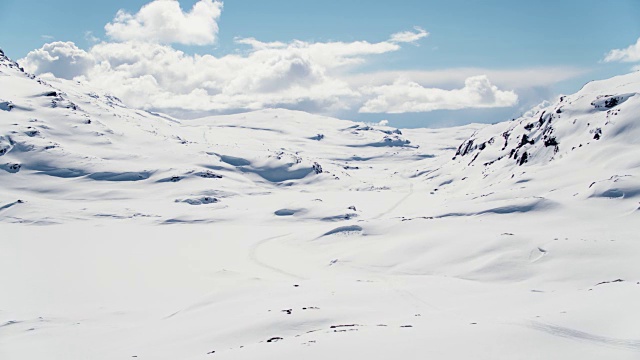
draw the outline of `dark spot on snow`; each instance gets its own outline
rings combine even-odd
[[[527,144],[529,144],[533,145],[534,143],[534,141],[533,140],[529,140],[528,136],[525,134],[523,134],[521,140],[519,147],[521,147]]]
[[[223,176],[218,174],[216,174],[208,170],[207,171],[199,172],[195,174],[203,178],[215,179],[219,179],[223,178]]]
[[[345,328],[359,327],[361,325],[355,324],[345,324],[343,325],[334,325],[330,326],[330,329],[334,329]]]
[[[556,141],[558,140],[554,137],[550,137],[544,141],[545,148],[546,147],[553,146],[557,146],[560,144]]]
[[[0,326],[0,327],[4,327],[20,323],[20,321],[17,321],[11,320],[1,325]]]
[[[606,108],[610,108],[614,107],[619,104],[619,100],[617,97],[613,97],[605,101],[605,106]]]
[[[15,106],[9,101],[3,101],[5,102],[0,102],[0,110],[7,111],[11,111]]]
[[[273,337],[267,340],[268,343],[274,342],[277,342],[283,340],[283,338],[281,337]]]
[[[456,154],[454,155],[456,156],[461,155],[459,156],[464,156],[471,152],[473,149],[474,140],[473,139],[469,139],[461,144],[457,150]]]
[[[273,213],[277,216],[291,216],[295,215],[298,210],[290,209],[281,209],[276,211]]]
[[[195,205],[193,206],[202,205],[213,204],[219,202],[218,198],[207,196],[205,196],[201,198],[196,198],[181,200],[176,200],[176,202],[182,202],[186,203],[190,205]]]
[[[617,280],[609,281],[605,281],[595,284],[595,286],[606,284],[617,283],[625,282],[624,281],[623,279],[615,279]]]
[[[332,222],[348,220],[358,217],[358,214],[352,213],[346,213],[348,214],[343,214],[334,216],[326,217],[320,219],[321,221]]]
[[[519,163],[519,167],[520,166],[526,163],[527,161],[528,163],[528,153],[525,151],[520,159]]]
[[[0,168],[10,173],[18,173],[23,165],[16,163],[6,163],[8,164],[0,165]]]

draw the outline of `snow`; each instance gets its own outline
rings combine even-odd
[[[33,78],[0,53],[0,359],[8,359],[452,359],[637,359],[640,354],[640,261],[640,241],[640,146],[640,72],[588,84],[582,89],[510,122],[443,129],[395,129],[382,124],[365,124],[279,109],[185,121],[126,107],[118,98],[75,81]]]

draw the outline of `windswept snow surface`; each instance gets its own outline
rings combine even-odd
[[[117,98],[72,81],[38,79],[22,72],[16,64],[0,54],[0,359],[488,359],[640,359],[640,131],[640,72],[588,84],[580,91],[512,122],[445,129],[401,130],[276,109],[183,122],[162,115],[128,108]]]

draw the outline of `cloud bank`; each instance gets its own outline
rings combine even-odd
[[[392,113],[425,112],[437,110],[456,110],[468,108],[480,108],[509,107],[517,104],[518,96],[512,91],[502,91],[492,84],[486,76],[482,75],[466,78],[464,87],[460,89],[446,90],[435,88],[426,88],[414,82],[398,81],[391,85],[364,88],[364,92],[376,96],[369,100],[359,109],[359,113]]]
[[[83,80],[116,94],[133,107],[167,112],[188,117],[192,114],[217,113],[280,107],[325,113],[359,109],[360,113],[387,113],[424,112],[442,109],[504,107],[516,105],[518,97],[513,91],[498,89],[480,69],[464,78],[457,78],[447,85],[460,86],[464,80],[464,87],[451,90],[425,86],[424,82],[411,80],[412,72],[397,73],[390,72],[378,77],[379,73],[352,75],[373,57],[399,51],[406,44],[416,44],[430,34],[420,27],[390,35],[388,39],[376,42],[362,41],[340,42],[311,42],[296,40],[289,42],[263,42],[253,38],[236,38],[236,45],[242,49],[230,54],[218,57],[208,54],[187,54],[174,48],[170,44],[193,45],[209,45],[215,43],[223,5],[220,1],[200,0],[186,13],[175,0],[156,0],[144,5],[135,15],[121,10],[105,28],[109,40],[96,43],[86,52],[70,42],[53,42],[33,51],[19,61],[27,71],[37,74],[50,73],[59,78]],[[357,81],[358,77],[373,77],[379,78],[376,83]]]

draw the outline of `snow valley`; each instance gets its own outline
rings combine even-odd
[[[444,129],[405,129],[336,119],[297,111],[274,109],[182,121],[163,114],[129,108],[118,98],[76,81],[34,77],[0,51],[0,359],[234,359],[637,359],[640,354],[640,239],[640,72],[586,84],[580,91],[530,111],[520,118],[492,125],[476,124]]]

